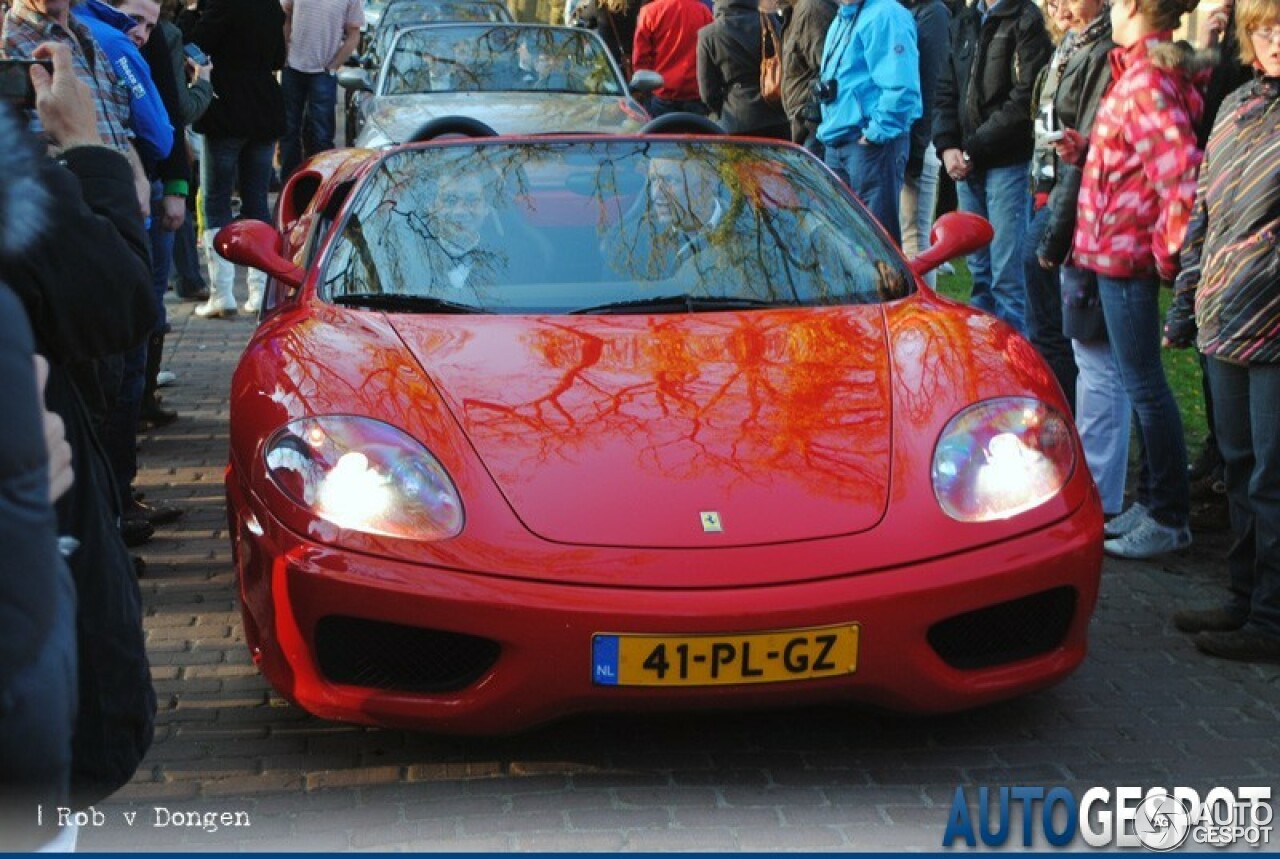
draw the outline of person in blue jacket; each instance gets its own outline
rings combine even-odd
[[[151,77],[150,71],[130,33],[137,25],[133,18],[99,0],[86,0],[72,9],[72,13],[87,26],[105,53],[117,79],[129,91],[131,104],[130,130],[135,134],[136,144],[145,162],[153,164],[167,157],[172,149],[174,138],[173,129],[163,102]]]
[[[822,118],[816,136],[826,149],[825,162],[842,177],[891,236],[900,244],[899,197],[905,174],[912,122],[923,114],[916,27],[912,15],[895,0],[840,0],[840,8],[827,34],[814,94],[821,107]]]

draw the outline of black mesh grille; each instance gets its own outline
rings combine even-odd
[[[1030,596],[959,615],[940,622],[931,627],[928,634],[929,643],[948,665],[961,669],[985,668],[1032,657],[1047,652],[1061,644],[1075,611],[1077,598],[1074,588],[1060,587]]]
[[[389,690],[426,693],[456,691],[471,684],[493,665],[499,654],[499,644],[490,640],[454,633],[341,616],[330,616],[320,620],[316,628],[315,650],[320,670],[331,682]]]

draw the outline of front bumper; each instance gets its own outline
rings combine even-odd
[[[969,708],[1052,685],[1067,676],[1084,659],[1088,621],[1096,599],[1101,565],[1101,517],[1096,504],[1083,504],[1072,516],[1042,530],[975,550],[898,568],[859,573],[853,563],[847,576],[772,586],[694,590],[568,585],[457,571],[378,558],[316,544],[290,532],[228,481],[229,507],[248,642],[265,676],[280,693],[315,715],[339,720],[467,734],[507,734],[578,712],[770,707],[848,701],[912,712],[944,712]],[[592,683],[592,638],[597,633],[724,634],[856,623],[860,626],[860,651],[855,674],[781,683],[687,688],[604,686]],[[333,654],[341,654],[344,643],[333,636],[382,626],[421,642],[476,643],[493,657],[472,651],[472,673],[443,691],[405,691],[373,679],[366,685],[349,672],[335,682]],[[1009,660],[958,658],[941,640],[1051,601],[1061,617],[1060,634],[1031,654],[1010,653]],[[719,552],[692,552],[693,564],[721,564]],[[680,569],[689,570],[691,553],[671,552]],[[397,652],[399,661],[418,659],[413,653]]]

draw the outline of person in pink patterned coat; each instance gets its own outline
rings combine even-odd
[[[1113,0],[1110,10],[1115,48],[1109,56],[1114,82],[1101,101],[1086,147],[1079,133],[1069,133],[1059,147],[1059,156],[1073,164],[1085,160],[1072,251],[1072,265],[1096,272],[1106,326],[1124,388],[1135,410],[1143,450],[1135,504],[1106,524],[1106,553],[1123,558],[1147,558],[1190,546],[1187,456],[1180,413],[1161,364],[1161,319],[1158,303],[1160,282],[1173,280],[1194,201],[1202,153],[1197,144],[1196,124],[1204,108],[1190,47],[1172,42],[1172,31],[1198,0]]]

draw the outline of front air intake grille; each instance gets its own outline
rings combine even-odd
[[[1022,598],[955,616],[933,625],[928,632],[928,642],[949,666],[960,669],[986,668],[1036,656],[1051,651],[1062,643],[1075,612],[1077,595],[1073,587],[1060,587]]]
[[[493,665],[499,654],[499,645],[491,640],[455,633],[341,616],[329,616],[318,621],[315,634],[315,650],[320,671],[331,682],[403,692],[432,693],[457,691],[473,683]]]

